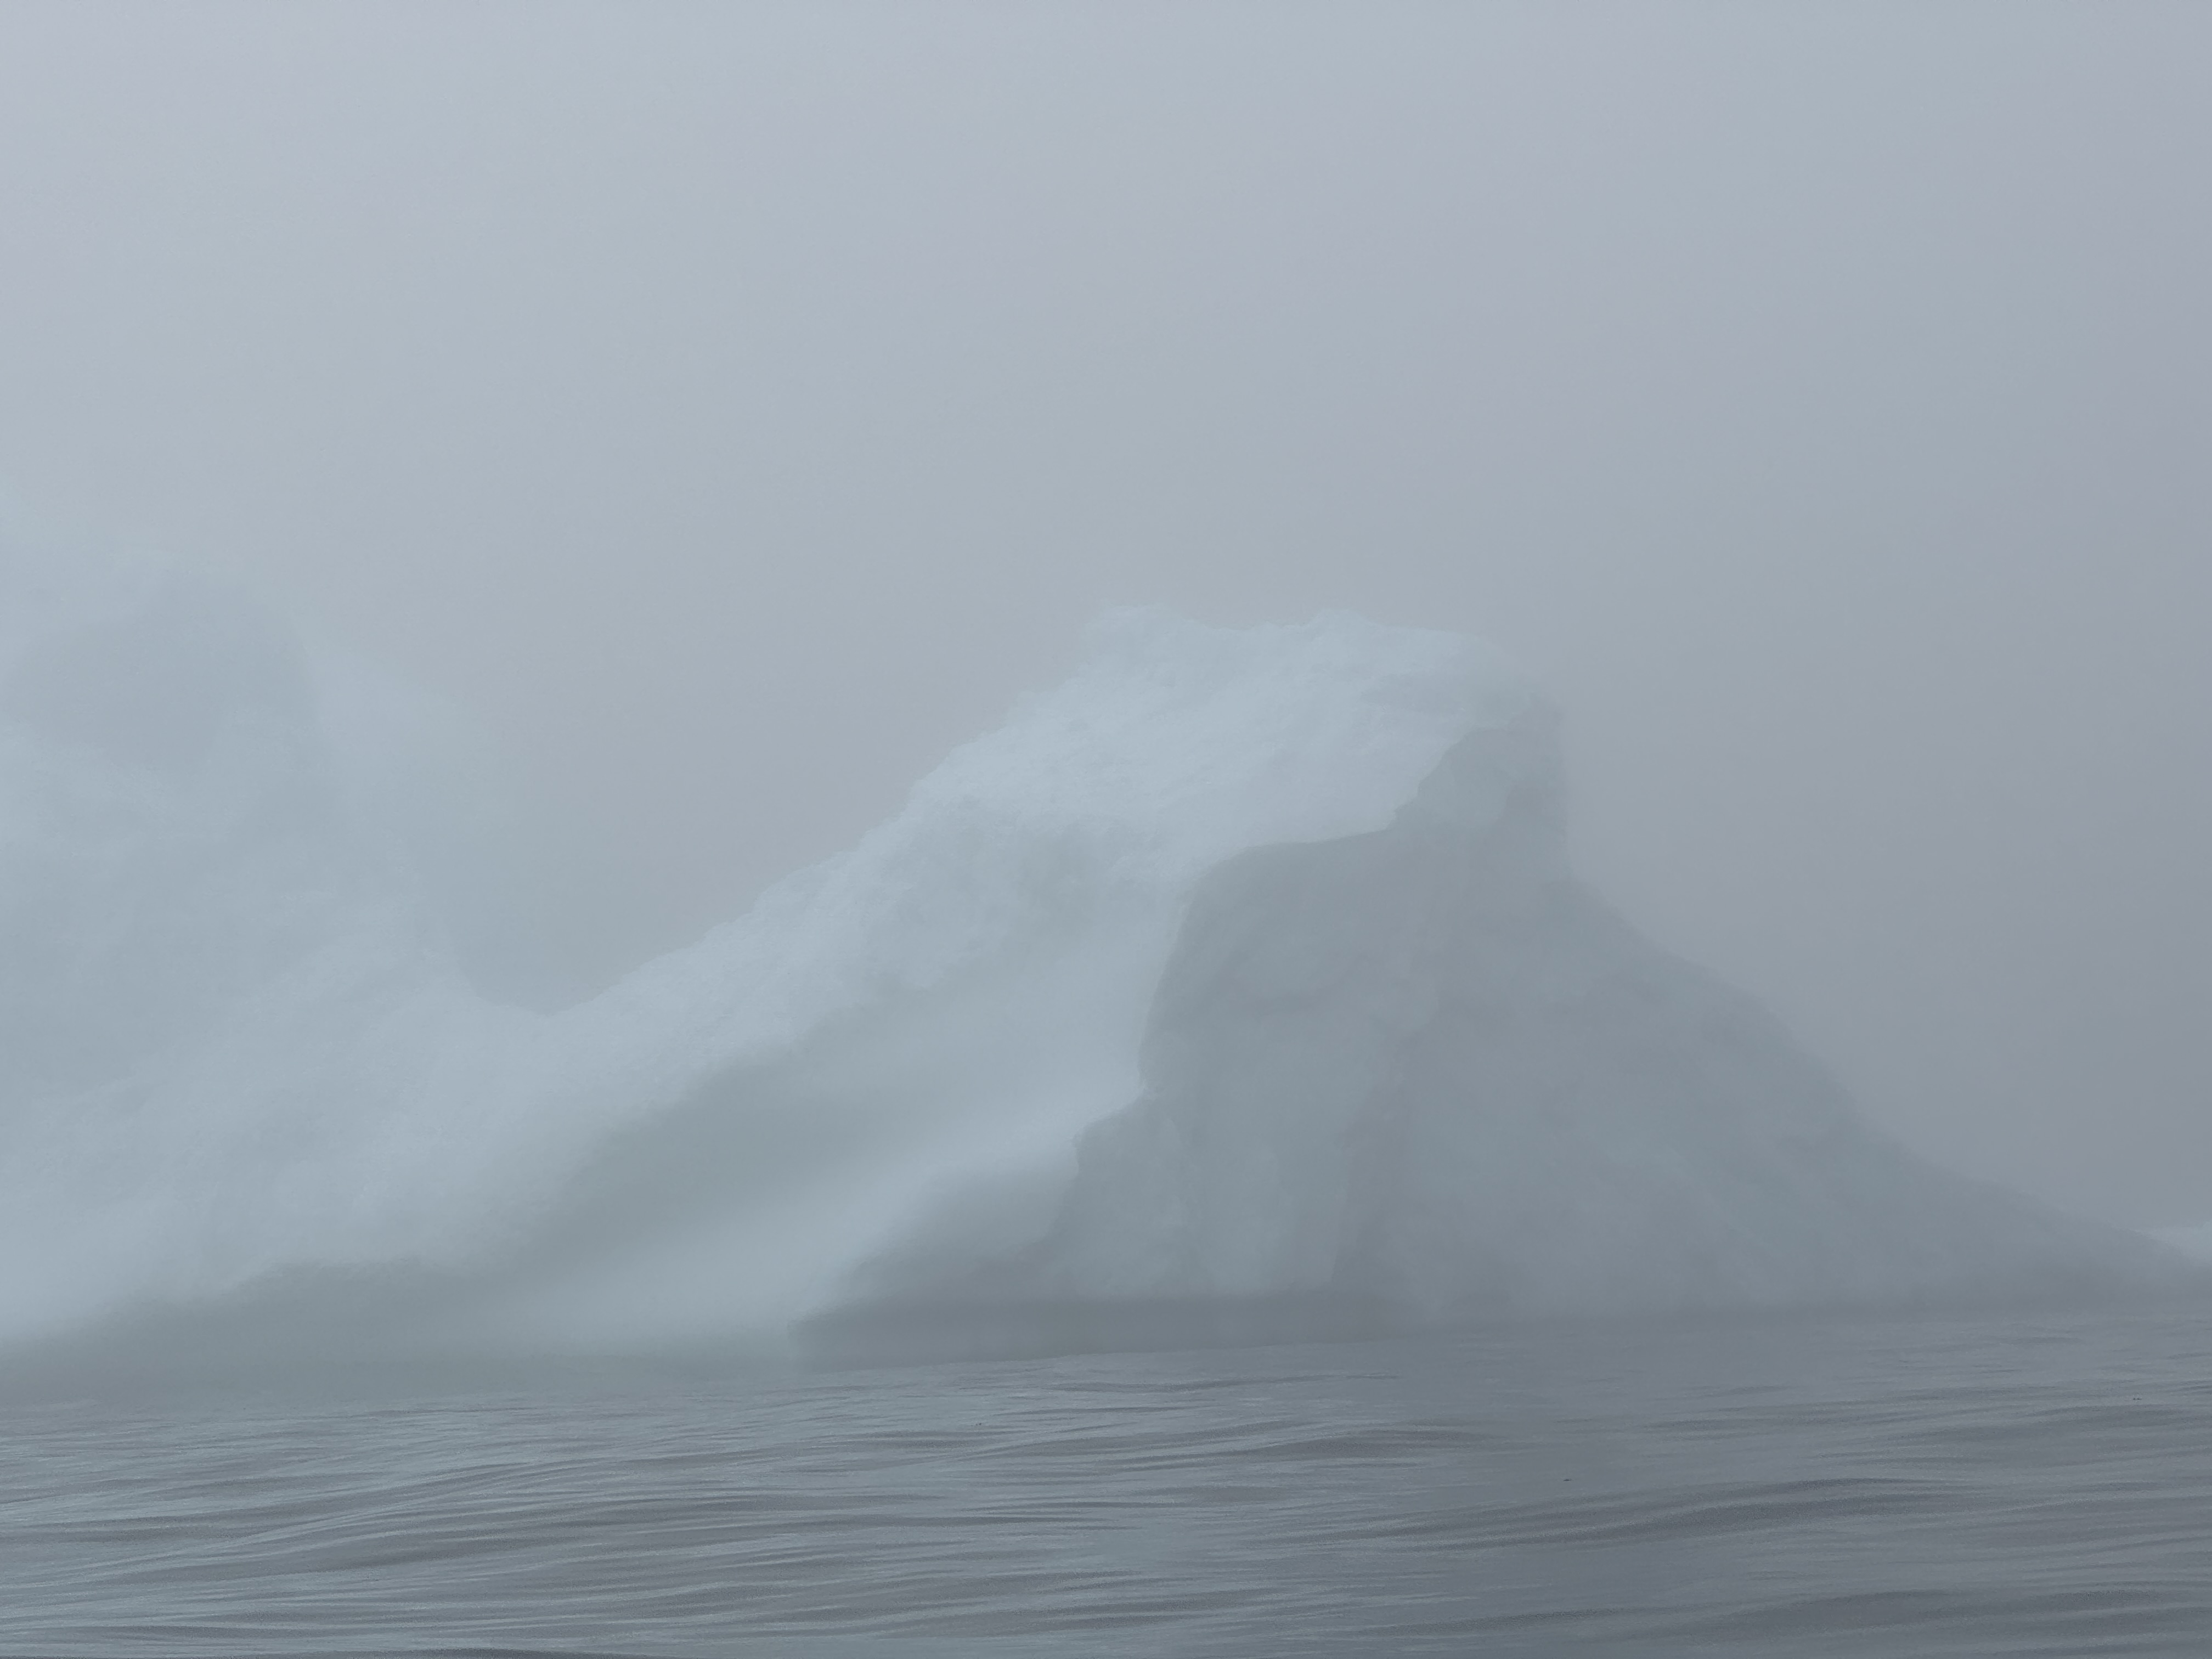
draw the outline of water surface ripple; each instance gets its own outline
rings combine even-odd
[[[568,1366],[464,1384],[411,1376],[7,1397],[0,1459],[0,1654],[29,1656],[677,1656],[957,1653],[1657,1655],[2203,1655],[2212,1648],[2212,1319],[2201,1305],[2093,1313],[1563,1326],[1459,1338],[793,1374],[737,1368]]]

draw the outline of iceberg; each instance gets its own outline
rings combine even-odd
[[[1102,618],[1073,675],[954,752],[854,848],[772,886],[745,915],[557,1013],[508,1006],[473,982],[438,897],[347,732],[343,688],[281,621],[218,583],[161,565],[61,558],[0,544],[0,1346],[154,1318],[264,1317],[326,1346],[635,1351],[763,1340],[867,1305],[1376,1304],[1395,1318],[1907,1296],[2029,1275],[2154,1274],[2153,1252],[1922,1165],[1863,1127],[1832,1086],[1751,1003],[1638,939],[1565,872],[1552,717],[1524,677],[1478,641],[1332,614],[1300,625],[1218,628],[1150,611]]]

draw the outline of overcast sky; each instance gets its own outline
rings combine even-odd
[[[1656,935],[1765,997],[1854,1085],[1872,1115],[1936,1157],[2114,1219],[2163,1224],[2212,1216],[2212,678],[2204,663],[2212,607],[2212,9],[2199,3],[1299,5],[152,4],[0,3],[0,473],[35,514],[79,533],[217,566],[471,711],[576,853],[562,948],[607,970],[734,913],[766,880],[851,841],[945,750],[1068,663],[1081,621],[1105,604],[1159,601],[1217,620],[1298,619],[1328,605],[1486,634],[1531,667],[1566,711],[1583,869]]]

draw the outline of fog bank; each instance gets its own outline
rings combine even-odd
[[[1082,622],[1109,604],[1161,602],[1214,622],[1299,621],[1328,607],[1500,640],[1561,705],[1572,750],[1578,864],[1646,930],[1767,999],[1888,1129],[1937,1158],[2122,1223],[2192,1224],[2212,1210],[2207,674],[2210,231],[2197,204],[2212,153],[2204,9],[2175,5],[1309,7],[128,5],[16,0],[0,22],[0,477],[92,545],[143,540],[213,566],[461,710],[520,778],[538,934],[525,951],[542,1001],[575,998],[738,911],[773,880],[856,841],[950,748],[1075,661]]]

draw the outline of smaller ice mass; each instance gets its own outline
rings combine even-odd
[[[292,1325],[325,1347],[640,1351],[773,1340],[799,1326],[833,1349],[915,1328],[997,1332],[969,1345],[1158,1339],[1132,1311],[1170,1310],[1170,1334],[1739,1304],[1887,1300],[2063,1285],[2154,1283],[2169,1270],[2159,1249],[1925,1166],[1866,1127],[1814,1062],[1748,1000],[1638,938],[1566,871],[1553,724],[1541,697],[1486,646],[1335,615],[1297,627],[1212,628],[1149,611],[1105,617],[1073,677],[954,753],[854,848],[779,884],[745,915],[559,1014],[507,1006],[471,979],[413,811],[391,798],[434,772],[392,763],[413,727],[380,717],[279,622],[222,586],[173,569],[47,556],[0,548],[0,1346],[152,1317]]]

